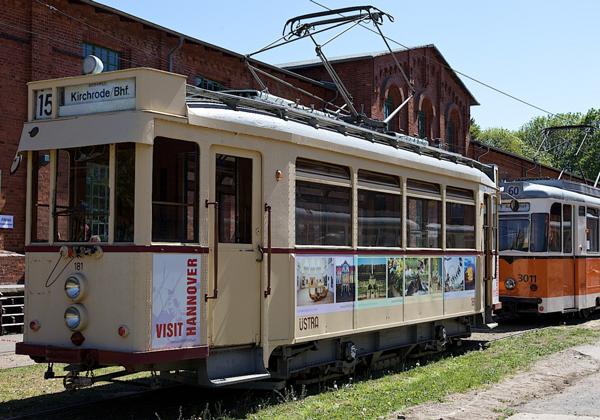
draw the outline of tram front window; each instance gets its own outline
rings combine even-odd
[[[57,154],[57,166],[54,215],[55,219],[55,241],[84,242],[90,241],[103,242],[108,241],[109,216],[109,145],[101,145],[59,150]]]
[[[513,250],[527,252],[529,248],[529,219],[500,219],[499,224],[500,236],[500,251]]]

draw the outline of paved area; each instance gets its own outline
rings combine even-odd
[[[494,385],[462,394],[451,394],[442,402],[433,402],[413,407],[405,412],[395,414],[392,418],[427,420],[469,420],[474,419],[547,420],[600,420],[600,342],[591,345],[579,346],[550,356],[539,361],[530,369],[508,378]],[[507,324],[497,330],[477,332],[472,339],[478,340],[506,338],[521,331]],[[596,329],[600,328],[600,319],[596,318],[577,325]],[[527,330],[535,325],[528,325],[521,329]],[[543,328],[550,325],[536,325]]]
[[[11,334],[0,336],[0,369],[2,369],[30,365],[34,363],[28,356],[14,355],[15,343],[22,341],[22,334]]]
[[[516,407],[519,414],[509,418],[513,420],[525,420],[547,418],[552,415],[556,420],[569,419],[587,419],[592,418],[600,420],[600,372],[596,372],[576,382],[572,385],[566,388],[561,392],[536,399]],[[584,346],[577,349],[582,353],[600,362],[600,345],[594,346]]]

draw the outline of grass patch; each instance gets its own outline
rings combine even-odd
[[[62,379],[43,380],[43,376],[47,366],[37,364],[28,366],[0,370],[0,418],[34,413],[42,409],[51,409],[66,405],[81,403],[97,400],[139,389],[133,385],[98,383],[91,387],[71,393],[64,390]],[[119,370],[119,368],[104,368],[94,372],[95,376]],[[63,375],[63,364],[54,364],[54,370],[57,375]],[[129,376],[126,379],[138,379],[147,377],[150,373],[142,373]]]
[[[326,392],[297,401],[288,402],[262,409],[248,416],[253,419],[292,418],[328,419],[337,418],[377,418],[429,401],[441,401],[446,396],[452,393],[463,392],[479,387],[498,382],[504,378],[528,367],[543,357],[577,345],[593,342],[600,339],[600,331],[578,327],[554,327],[533,331],[522,336],[492,342],[488,350],[471,352],[457,357],[449,357],[430,364],[380,378],[344,386],[337,390]]]

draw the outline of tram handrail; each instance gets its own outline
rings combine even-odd
[[[263,294],[265,298],[271,294],[271,268],[272,246],[271,223],[271,207],[265,202],[265,212],[267,212],[267,287]]]
[[[210,299],[217,299],[218,295],[218,243],[219,225],[218,227],[219,219],[219,205],[218,201],[210,202],[207,198],[205,201],[205,206],[207,209],[210,205],[214,205],[214,222],[213,245],[213,275],[214,279],[213,288],[213,293],[210,297],[207,292],[205,295],[205,301],[208,301]]]

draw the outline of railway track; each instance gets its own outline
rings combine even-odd
[[[7,418],[12,420],[37,419],[82,419],[89,418],[92,412],[94,417],[115,419],[124,418],[186,418],[196,415],[206,407],[200,417],[224,415],[235,413],[242,416],[246,413],[250,412],[262,402],[269,404],[282,398],[270,392],[260,391],[221,389],[203,389],[180,385],[164,388],[123,391],[116,395],[84,401],[48,409],[37,410]],[[493,330],[474,330],[471,338],[463,340],[463,352],[479,350],[496,341],[512,338],[525,334],[535,329],[544,328],[560,325],[581,325],[588,321],[547,318],[549,319],[534,319],[535,322],[516,322],[506,323]],[[592,320],[600,320],[600,314],[592,316]]]

